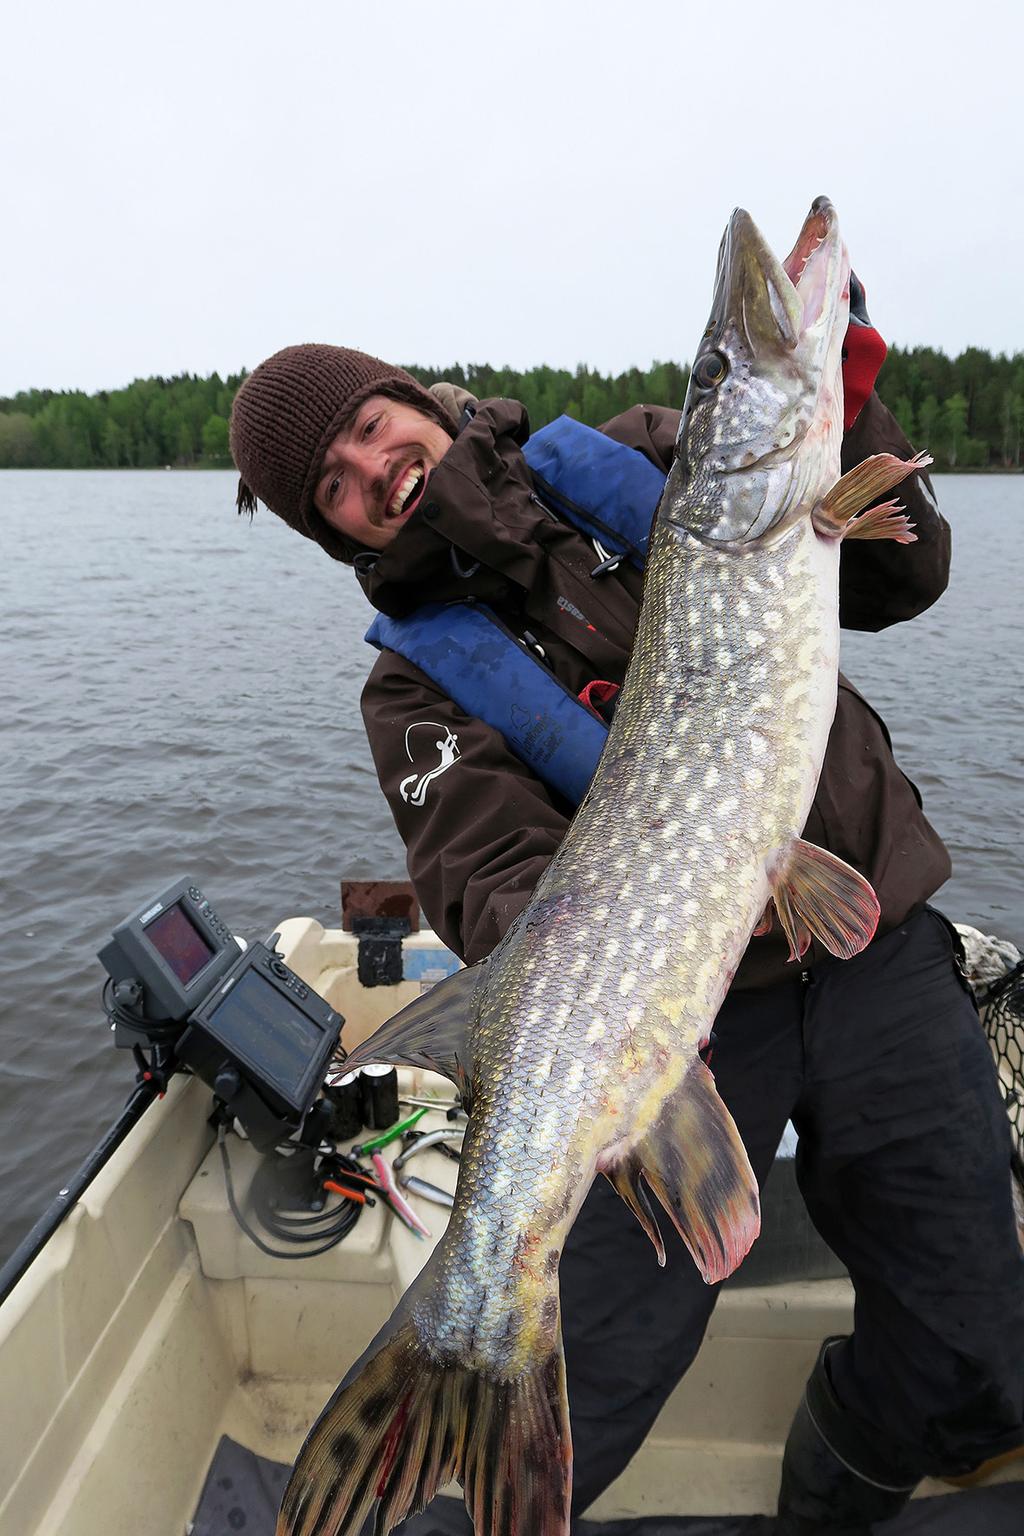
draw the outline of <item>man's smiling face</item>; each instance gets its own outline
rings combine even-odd
[[[438,423],[411,405],[376,394],[364,401],[331,443],[324,456],[314,496],[314,506],[328,524],[367,548],[382,550],[389,544],[422,500],[428,478],[453,442]]]

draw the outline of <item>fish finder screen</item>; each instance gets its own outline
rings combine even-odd
[[[323,1041],[323,1031],[290,1002],[289,998],[254,970],[247,970],[210,1015],[204,1027],[244,1063],[255,1067],[269,1083],[294,1100]]]
[[[181,984],[187,986],[206,965],[216,952],[191,921],[179,903],[174,903],[145,927],[145,935]]]

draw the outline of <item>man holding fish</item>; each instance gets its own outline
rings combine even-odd
[[[354,1533],[375,1503],[381,1532],[417,1511],[455,1474],[477,1530],[560,1536],[627,1463],[698,1348],[720,1282],[740,1261],[758,1232],[757,1199],[787,1118],[799,1129],[798,1179],[816,1225],[849,1268],[858,1297],[855,1335],[825,1343],[787,1443],[777,1531],[858,1533],[899,1510],[923,1475],[961,1474],[1024,1443],[1024,1285],[1010,1197],[1008,1128],[949,924],[926,903],[950,873],[948,855],[894,761],[883,721],[837,672],[839,624],[873,630],[916,616],[944,590],[950,533],[900,431],[870,388],[884,349],[870,328],[830,203],[819,198],[784,265],[740,210],[722,240],[711,320],[697,350],[683,415],[639,405],[595,434],[570,422],[530,437],[521,406],[423,389],[408,375],[364,354],[326,346],[289,347],[260,366],[237,395],[231,429],[243,510],[260,500],[355,571],[380,616],[372,636],[381,649],[362,700],[371,747],[427,918],[469,966],[383,1027],[357,1058],[427,1063],[451,1075],[473,1103],[455,1210],[442,1245],[312,1430],[284,1500],[282,1532]],[[673,1224],[663,1238],[649,1195]]]

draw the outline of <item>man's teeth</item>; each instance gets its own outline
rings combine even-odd
[[[389,517],[396,517],[401,513],[407,500],[413,491],[420,483],[423,478],[423,471],[419,468],[412,468],[407,473],[398,488],[388,507],[387,512]]]

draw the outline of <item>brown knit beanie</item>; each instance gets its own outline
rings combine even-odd
[[[239,511],[253,513],[257,498],[299,532],[317,542],[334,558],[351,562],[361,546],[323,521],[312,502],[324,454],[338,432],[366,398],[378,393],[415,406],[455,436],[454,422],[439,401],[407,372],[359,351],[323,344],[306,344],[284,348],[259,365],[238,390],[233,404],[230,423],[230,449],[240,476],[237,501]]]

